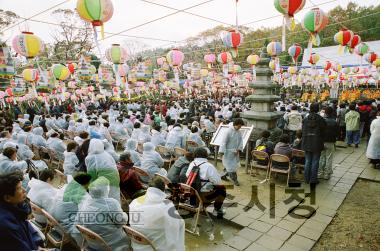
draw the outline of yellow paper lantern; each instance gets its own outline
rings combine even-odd
[[[207,69],[201,69],[201,71],[200,72],[202,77],[207,77],[209,72],[208,71]]]
[[[39,77],[39,73],[37,69],[24,69],[22,73],[23,79],[28,82],[33,82],[37,81]]]
[[[39,55],[44,49],[44,45],[40,38],[32,33],[33,32],[22,32],[22,34],[15,36],[12,42],[13,47],[16,52],[21,55],[27,57],[25,58],[31,59]]]

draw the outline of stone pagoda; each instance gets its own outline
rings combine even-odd
[[[246,98],[246,102],[251,103],[251,110],[244,112],[242,116],[246,121],[248,126],[254,126],[253,132],[251,136],[252,140],[256,140],[259,136],[262,131],[266,130],[270,131],[276,127],[277,120],[281,115],[281,113],[275,110],[274,102],[280,100],[280,97],[275,94],[276,90],[279,86],[272,80],[273,73],[269,66],[270,59],[266,53],[264,48],[260,56],[260,60],[256,67],[256,82],[249,83],[249,87],[254,89],[254,93]]]

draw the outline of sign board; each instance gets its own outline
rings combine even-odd
[[[210,145],[220,146],[224,137],[230,126],[228,125],[220,125],[215,133],[214,132]],[[244,149],[248,141],[253,130],[253,126],[251,127],[244,127],[244,126],[239,130],[242,135],[243,141],[243,147]]]

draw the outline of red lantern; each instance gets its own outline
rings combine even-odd
[[[360,43],[361,43],[361,38],[360,36],[355,34],[352,38],[349,44],[350,49],[351,53],[355,47]]]
[[[330,61],[326,61],[324,65],[324,70],[327,71],[332,67],[332,63]]]
[[[13,96],[13,92],[11,88],[7,88],[5,91],[8,96]]]
[[[77,68],[77,64],[75,63],[68,63],[68,65],[67,66],[71,74],[75,74],[74,73]]]

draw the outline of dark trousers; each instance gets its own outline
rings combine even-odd
[[[215,210],[219,210],[222,206],[225,198],[226,196],[226,189],[224,185],[215,185],[213,190],[209,192],[201,192],[200,195],[202,198],[204,204],[211,204],[213,201]]]
[[[317,183],[318,170],[319,166],[319,159],[320,161],[321,152],[312,152],[306,151],[305,154],[305,161],[304,174],[304,178],[306,183]]]
[[[345,141],[346,137],[346,126],[344,125],[342,126],[340,126],[339,129],[339,140],[341,141]]]

